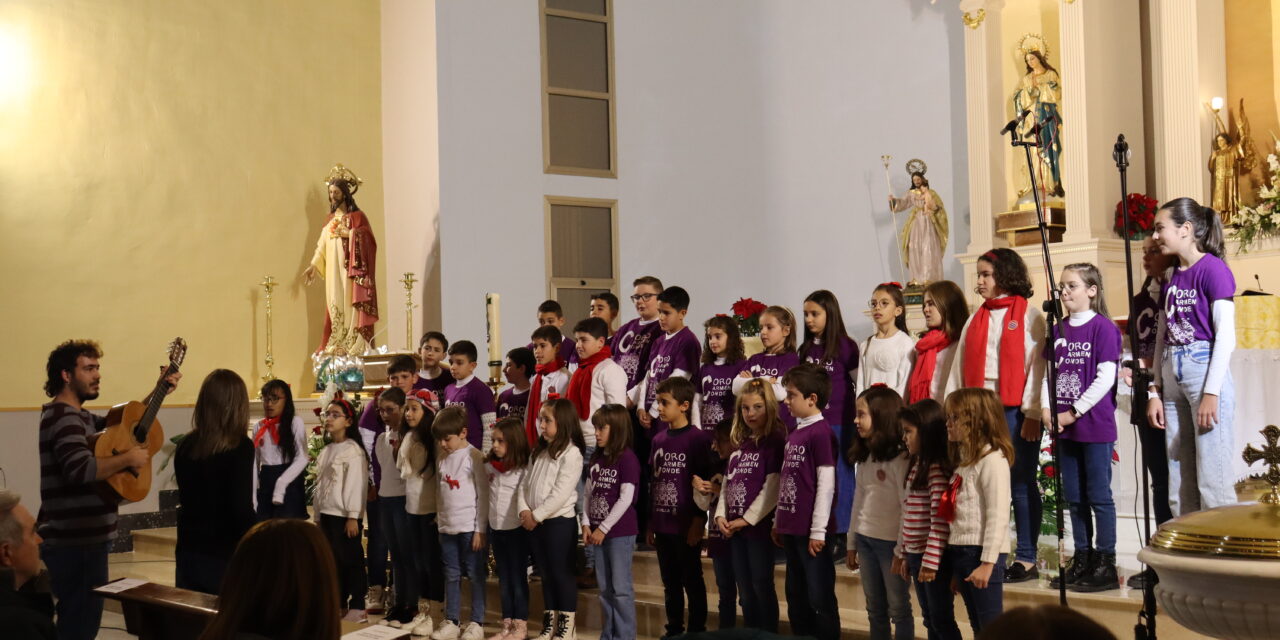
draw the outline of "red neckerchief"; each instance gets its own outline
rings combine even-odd
[[[541,393],[542,381],[544,376],[559,370],[563,365],[563,361],[558,357],[550,364],[536,366],[536,374],[531,385],[531,389],[526,416],[526,432],[529,442],[537,442],[537,417],[542,404]]]
[[[255,435],[253,442],[255,448],[260,447],[265,435],[270,433],[272,440],[275,445],[279,445],[279,430],[280,416],[273,418],[265,418],[259,423],[261,427]]]
[[[952,343],[944,331],[937,329],[928,330],[915,344],[915,350],[917,355],[915,367],[910,376],[908,387],[908,402],[913,403],[931,397],[931,389],[936,366],[937,355]]]
[[[938,516],[948,523],[953,522],[956,514],[956,503],[958,492],[962,483],[961,475],[955,473],[947,490],[945,490],[939,501],[938,512]]]
[[[985,379],[988,327],[992,309],[1007,308],[1000,334],[998,350],[999,364],[998,392],[1004,406],[1020,406],[1026,383],[1024,324],[1026,318],[1027,300],[1021,296],[1012,295],[986,300],[975,313],[967,333],[964,347],[963,382],[965,387],[982,387]]]
[[[581,420],[589,420],[590,388],[593,371],[597,364],[611,357],[612,353],[607,344],[598,352],[585,360],[581,360],[568,385],[566,396],[574,405]]]
[[[502,460],[492,460],[489,464],[497,471],[500,473],[504,473],[510,469],[506,462]]]

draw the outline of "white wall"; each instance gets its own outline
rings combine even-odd
[[[802,12],[790,3],[730,0],[614,2],[619,177],[615,180],[546,175],[542,171],[538,5],[488,0],[437,4],[440,155],[442,326],[451,339],[484,340],[483,292],[502,293],[504,348],[524,343],[534,324],[534,308],[546,295],[542,195],[618,198],[622,295],[628,295],[630,279],[647,273],[686,287],[693,299],[688,320],[696,325],[744,295],[797,308],[809,290],[829,287],[842,298],[852,331],[863,335],[871,328],[859,312],[875,284],[900,277],[880,155],[891,154],[894,189],[906,189],[905,161],[916,156],[930,164],[929,179],[949,206],[953,231],[948,250],[968,243],[967,181],[965,176],[962,26],[955,8],[916,0],[852,3],[841,0],[810,1]],[[400,123],[384,109],[384,135],[391,139]],[[947,258],[946,269],[959,279],[959,265]]]

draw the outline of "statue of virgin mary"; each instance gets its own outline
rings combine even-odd
[[[362,181],[350,170],[339,164],[333,167],[326,181],[330,211],[318,239],[315,252],[303,275],[306,284],[311,284],[317,275],[325,281],[326,315],[322,339],[315,353],[331,355],[361,355],[372,346],[375,324],[378,318],[375,272],[377,246],[367,218],[352,198]]]

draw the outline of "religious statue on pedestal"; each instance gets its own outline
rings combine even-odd
[[[1019,43],[1018,51],[1025,66],[1025,73],[1012,97],[1015,115],[1030,111],[1016,131],[1025,139],[1038,139],[1039,145],[1034,156],[1037,160],[1036,176],[1045,193],[1051,196],[1064,196],[1064,191],[1061,178],[1060,162],[1062,151],[1062,119],[1059,105],[1061,97],[1061,79],[1058,72],[1047,60],[1047,45],[1039,35],[1027,34]]]
[[[942,198],[930,187],[925,175],[928,166],[918,158],[907,162],[906,168],[911,177],[912,186],[904,197],[899,198],[889,195],[889,205],[894,212],[910,209],[908,219],[899,233],[900,249],[909,274],[908,287],[920,286],[943,279],[942,260],[949,234],[949,224]]]
[[[1250,125],[1244,111],[1243,98],[1240,102],[1239,118],[1233,118],[1238,124],[1238,131],[1233,135],[1219,116],[1221,98],[1217,98],[1211,107],[1217,127],[1207,168],[1211,174],[1211,207],[1220,213],[1223,224],[1231,224],[1242,206],[1238,179],[1251,173],[1258,163],[1250,134]]]
[[[362,354],[372,346],[374,325],[378,318],[375,268],[377,247],[367,218],[352,198],[362,181],[341,163],[334,166],[326,180],[330,211],[317,243],[316,249],[309,266],[302,272],[306,284],[311,284],[318,274],[325,282],[326,316],[322,339],[316,353],[341,356]]]

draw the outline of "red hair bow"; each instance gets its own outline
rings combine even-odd
[[[885,282],[878,285],[881,287],[894,287],[902,289],[902,284],[894,280],[889,282]]]
[[[886,388],[889,386],[885,383],[881,382],[877,382],[870,385],[869,388],[874,388],[881,387]]]

